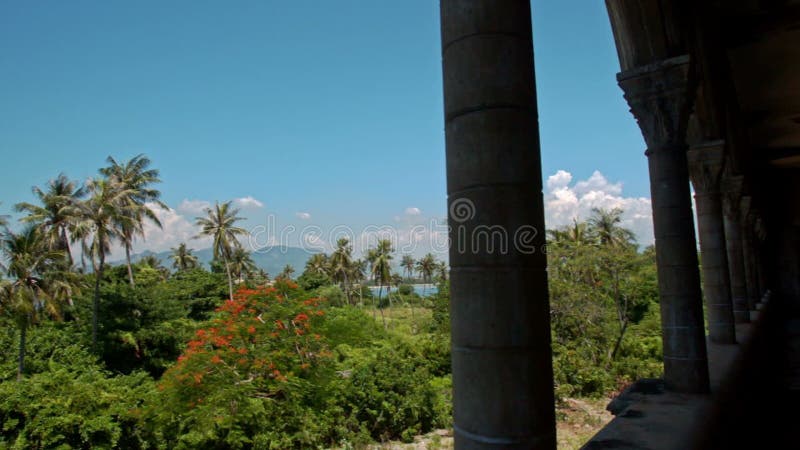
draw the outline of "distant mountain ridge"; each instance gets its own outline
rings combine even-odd
[[[298,276],[302,272],[307,261],[314,253],[304,249],[296,247],[289,247],[275,246],[262,249],[256,252],[251,252],[251,258],[258,267],[264,270],[272,277],[280,273],[287,264],[291,265],[296,271],[294,277]],[[159,259],[165,267],[172,268],[171,251],[154,252],[146,250],[140,253],[132,254],[131,260],[136,262],[147,256],[154,256]],[[211,248],[205,248],[206,249],[193,250],[193,253],[203,265],[207,270],[213,258],[213,252]],[[119,264],[124,262],[124,260],[111,261],[111,264]]]

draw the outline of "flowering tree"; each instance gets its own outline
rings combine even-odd
[[[245,444],[254,445],[259,441],[296,445],[303,442],[302,434],[314,429],[313,418],[303,414],[309,404],[314,402],[319,379],[327,367],[331,354],[326,348],[322,337],[314,332],[314,328],[324,318],[325,312],[321,306],[322,300],[315,298],[301,299],[299,295],[285,295],[281,292],[297,290],[294,283],[286,282],[286,286],[251,289],[241,288],[219,308],[209,327],[198,330],[175,365],[165,373],[158,387],[161,392],[154,410],[158,420],[171,424],[162,429],[163,439],[175,448],[199,448],[208,443],[224,441],[234,447]]]

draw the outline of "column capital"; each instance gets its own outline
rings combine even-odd
[[[689,55],[683,55],[619,73],[616,77],[631,111],[638,123],[648,148],[647,154],[662,150],[685,149],[685,135],[693,97]]]
[[[725,141],[720,140],[705,142],[699,145],[693,146],[687,153],[689,173],[691,181],[697,194],[701,195],[709,193],[718,193],[720,190],[720,181],[725,161]]]

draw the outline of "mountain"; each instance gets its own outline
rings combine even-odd
[[[264,270],[272,277],[280,273],[283,269],[285,265],[290,264],[295,270],[295,276],[298,276],[304,269],[305,263],[313,253],[301,248],[293,247],[284,247],[277,246],[260,249],[258,252],[251,252],[251,258],[257,266]],[[132,255],[132,261],[136,262],[147,256],[154,256],[161,260],[163,265],[171,268],[170,251],[157,252],[146,251]],[[198,257],[199,261],[208,269],[213,256],[212,248],[206,248],[207,249],[194,250],[193,254]],[[111,264],[119,264],[124,261],[115,261]]]

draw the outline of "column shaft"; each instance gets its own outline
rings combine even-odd
[[[719,185],[724,159],[724,142],[718,141],[694,148],[688,152],[690,174],[695,190],[696,206],[701,253],[701,266],[703,277],[703,292],[706,304],[709,337],[713,343],[732,344],[736,342],[735,329],[725,238],[721,195]]]
[[[755,310],[756,306],[760,299],[760,290],[755,257],[755,242],[753,236],[752,196],[746,195],[741,198],[741,206],[742,245],[747,301],[748,310]]]
[[[552,359],[550,340],[549,309],[545,254],[541,252],[545,237],[537,106],[535,89],[530,0],[441,0],[447,176],[450,234],[452,353],[453,370],[455,446],[460,449],[556,449]],[[475,235],[490,232],[493,244]]]
[[[619,74],[618,78],[633,113],[637,119],[648,147],[647,151],[650,177],[662,326],[665,381],[670,389],[681,392],[702,393],[709,391],[709,380],[699,272],[690,193],[685,139],[692,94],[689,77],[689,57],[685,56],[663,61],[650,66]]]
[[[729,176],[723,182],[725,195],[723,199],[724,221],[727,254],[729,265],[729,271],[734,317],[735,323],[747,323],[751,320],[747,300],[747,289],[742,241],[741,221],[739,211],[739,207],[742,185],[742,176]]]

